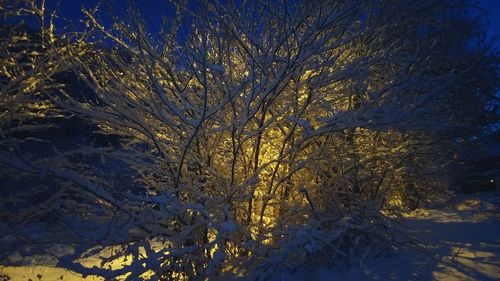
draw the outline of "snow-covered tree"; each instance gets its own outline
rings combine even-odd
[[[466,1],[356,1],[171,1],[164,6],[172,13],[152,27],[140,4],[131,2],[126,17],[113,17],[113,24],[109,29],[95,11],[83,10],[88,19],[85,33],[63,47],[69,55],[64,66],[73,70],[97,95],[93,100],[79,100],[69,91],[59,91],[53,101],[66,112],[71,112],[96,124],[100,133],[112,136],[120,143],[108,149],[81,148],[76,152],[60,153],[54,173],[79,184],[86,206],[93,211],[81,220],[86,227],[70,224],[68,228],[86,238],[74,253],[60,258],[60,265],[84,273],[112,278],[126,274],[131,281],[151,274],[153,279],[217,279],[223,276],[265,279],[278,270],[285,270],[319,259],[333,261],[338,267],[379,253],[393,243],[393,231],[380,212],[398,200],[405,204],[425,199],[430,177],[442,183],[444,166],[452,154],[443,148],[466,130],[473,132],[483,123],[485,105],[491,98],[498,76],[495,68],[498,56],[475,40],[480,27],[468,17]],[[106,257],[103,264],[121,255],[132,256],[122,269],[87,268],[75,261],[79,258],[116,245],[120,248],[117,254]],[[81,163],[72,168],[70,160],[76,157],[102,157],[100,168],[127,167],[136,185],[117,185],[115,180],[98,169]],[[84,227],[97,229],[92,235]]]
[[[33,156],[43,154],[35,148],[44,141],[38,137],[54,125],[47,121],[61,115],[45,93],[55,90],[61,86],[52,80],[53,76],[64,69],[62,62],[64,58],[59,51],[53,32],[52,17],[45,12],[43,2],[31,1],[0,1],[0,15],[2,19],[0,31],[1,40],[0,45],[0,177],[2,181],[2,211],[8,208],[13,208],[15,216],[2,216],[2,221],[15,221],[26,215],[19,211],[19,206],[23,205],[15,189],[9,186],[14,179],[29,182],[28,178],[44,172],[40,168],[44,160]],[[40,187],[27,188],[21,191],[27,196],[43,192]]]

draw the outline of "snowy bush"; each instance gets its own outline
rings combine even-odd
[[[272,1],[235,3],[174,1],[165,4],[172,14],[154,27],[149,24],[140,5],[129,4],[126,17],[114,16],[108,29],[97,10],[83,10],[88,22],[85,31],[70,38],[61,46],[49,39],[49,46],[65,56],[62,69],[69,69],[93,91],[92,99],[82,99],[63,87],[48,96],[58,109],[93,123],[100,134],[112,137],[117,143],[106,147],[81,145],[73,150],[58,152],[44,168],[47,174],[67,184],[61,202],[79,210],[78,216],[64,215],[58,221],[67,228],[58,232],[70,240],[82,237],[71,253],[60,256],[58,265],[88,275],[98,275],[110,279],[127,274],[129,280],[148,278],[155,280],[246,278],[264,280],[279,270],[291,270],[312,261],[329,261],[341,269],[368,258],[386,253],[394,245],[397,231],[379,211],[393,205],[416,205],[434,191],[428,183],[446,181],[446,166],[454,153],[450,143],[482,127],[486,116],[484,106],[491,98],[497,76],[494,67],[497,57],[479,42],[474,42],[478,26],[467,18],[467,3],[460,1],[355,1]],[[79,258],[102,256],[101,266],[89,268],[82,265]],[[129,185],[108,174],[118,169],[125,173]],[[126,256],[120,268],[108,268],[109,263]]]

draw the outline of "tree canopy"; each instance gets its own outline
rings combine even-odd
[[[459,145],[498,119],[498,49],[484,41],[480,22],[469,15],[469,1],[433,0],[411,1],[362,0],[348,1],[168,1],[169,12],[153,27],[139,2],[129,1],[123,13],[113,14],[111,26],[99,9],[82,10],[87,26],[81,31],[60,31],[41,1],[29,0],[1,2],[3,23],[0,62],[0,178],[7,186],[2,196],[0,241],[9,241],[6,256],[0,256],[7,264],[12,245],[21,245],[26,255],[40,252],[31,245],[45,243],[59,266],[87,275],[97,275],[109,279],[124,275],[131,281],[146,277],[155,280],[246,278],[264,280],[279,270],[287,270],[309,263],[328,261],[341,268],[387,251],[399,241],[392,219],[404,208],[413,208],[445,195],[454,178]],[[69,119],[88,129],[63,146],[47,137],[47,130]],[[79,259],[101,252],[104,265],[121,256],[130,257],[121,268],[85,267]],[[34,32],[19,24],[24,17],[38,17],[40,25]],[[61,238],[56,241],[46,241],[28,230],[37,228]],[[41,226],[41,213],[51,213],[50,228]],[[33,194],[50,194],[41,203],[31,204]],[[55,252],[58,244],[71,247],[72,251]]]

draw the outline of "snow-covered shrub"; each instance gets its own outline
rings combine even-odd
[[[140,5],[129,5],[127,17],[115,16],[109,29],[96,10],[83,10],[88,20],[85,32],[67,42],[63,50],[69,55],[64,62],[95,94],[94,101],[81,100],[68,90],[52,97],[59,107],[96,125],[100,133],[115,137],[118,143],[110,148],[85,147],[69,153],[61,153],[51,166],[50,173],[80,186],[67,189],[82,196],[82,202],[70,201],[76,208],[87,210],[76,220],[64,220],[71,235],[84,237],[71,254],[61,256],[59,265],[89,275],[99,275],[109,279],[126,274],[130,281],[148,276],[155,280],[242,278],[266,279],[277,270],[289,270],[308,262],[323,260],[333,262],[341,269],[367,258],[382,254],[394,245],[395,231],[379,211],[397,200],[425,197],[429,194],[428,178],[442,173],[451,152],[442,148],[466,129],[472,131],[480,124],[487,95],[493,88],[495,75],[485,47],[470,48],[477,29],[467,18],[466,1],[357,1],[282,1],[231,3],[216,1],[174,1],[164,6],[173,14],[152,27]],[[78,258],[99,254],[103,255],[101,267],[85,268]],[[135,189],[106,173],[121,166]],[[107,267],[114,259],[127,257],[120,269]],[[93,167],[77,159],[102,159],[101,164]],[[457,115],[457,109],[468,115]]]
[[[239,274],[250,280],[267,280],[275,274],[286,272],[292,272],[299,268],[308,268],[329,267],[340,271],[354,265],[358,265],[367,259],[381,256],[392,253],[393,249],[398,245],[402,236],[399,229],[381,215],[375,204],[360,204],[358,209],[345,212],[342,216],[332,213],[319,211],[311,213],[307,219],[307,223],[296,224],[284,222],[269,230],[268,242],[259,244],[251,250],[254,254],[244,261],[245,272]]]

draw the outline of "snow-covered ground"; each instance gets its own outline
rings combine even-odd
[[[427,209],[420,209],[406,216],[404,224],[410,232],[414,234],[418,245],[401,249],[398,253],[391,256],[372,260],[343,274],[338,274],[326,269],[311,271],[302,271],[292,274],[284,274],[280,276],[281,280],[293,281],[297,280],[326,281],[397,280],[427,281],[432,280],[460,281],[471,280],[500,280],[500,194],[488,193],[483,193],[476,195],[458,195],[451,200],[442,205]]]
[[[483,193],[476,195],[458,195],[445,204],[426,209],[420,209],[410,214],[405,217],[404,226],[416,237],[416,245],[400,249],[398,253],[391,256],[372,260],[341,275],[328,269],[310,270],[299,270],[293,273],[277,276],[276,280],[297,281],[309,280],[314,281],[410,280],[447,280],[500,280],[500,195],[492,193]],[[83,278],[73,273],[64,270],[46,266],[18,267],[0,267],[0,281],[3,274],[9,275],[13,281],[30,280],[103,280],[99,278]]]

